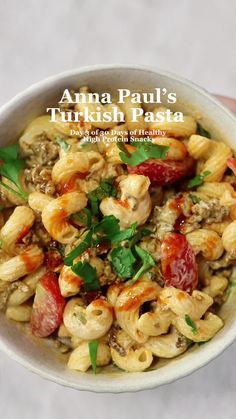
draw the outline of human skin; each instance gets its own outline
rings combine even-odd
[[[224,105],[226,105],[232,112],[236,113],[236,99],[231,98],[219,95],[215,95],[218,99],[224,103]]]

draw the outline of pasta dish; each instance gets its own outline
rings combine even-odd
[[[147,370],[161,358],[171,359],[185,353],[192,345],[207,342],[224,326],[218,310],[226,300],[232,287],[232,272],[236,259],[236,160],[230,147],[222,141],[218,141],[191,116],[184,114],[183,122],[170,121],[146,122],[142,112],[134,123],[131,117],[131,103],[128,97],[122,104],[100,105],[100,111],[105,112],[112,107],[124,113],[126,122],[100,121],[92,123],[82,121],[62,122],[57,115],[53,124],[48,115],[39,116],[28,125],[16,144],[0,148],[0,190],[1,194],[0,209],[0,306],[9,320],[25,323],[32,335],[38,338],[49,338],[60,352],[68,354],[68,368],[84,372],[111,364],[127,372],[139,372]],[[62,111],[75,111],[83,115],[85,104],[60,104]],[[96,105],[90,101],[87,105],[92,112]],[[166,114],[162,106],[153,110]],[[135,131],[136,135],[131,142],[130,133]],[[88,95],[88,89],[83,87],[82,92]]]

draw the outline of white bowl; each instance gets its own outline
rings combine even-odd
[[[14,98],[7,104],[0,109],[1,145],[4,145],[17,139],[24,128],[33,118],[45,112],[45,108],[56,104],[64,88],[77,88],[82,85],[88,85],[92,91],[113,91],[119,88],[128,88],[135,91],[151,91],[156,87],[165,87],[169,91],[176,91],[178,100],[176,108],[185,111],[195,116],[201,114],[204,127],[209,128],[216,137],[223,139],[236,149],[236,118],[223,105],[205,91],[197,86],[172,74],[155,69],[137,66],[128,66],[115,65],[111,66],[94,66],[71,71],[49,78],[32,86]],[[6,319],[2,313],[0,317],[1,324],[0,335],[0,349],[24,366],[43,377],[63,385],[77,389],[98,392],[122,392],[135,391],[153,388],[171,382],[191,373],[209,362],[225,350],[234,340],[236,336],[236,294],[233,293],[221,310],[221,315],[225,321],[225,326],[211,341],[200,346],[196,345],[191,350],[175,359],[157,364],[157,369],[143,373],[126,373],[110,368],[105,368],[95,376],[91,373],[82,373],[70,371],[66,366],[64,356],[56,356],[47,340],[39,340],[24,332],[20,326]]]

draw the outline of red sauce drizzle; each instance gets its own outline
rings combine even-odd
[[[28,233],[30,229],[29,225],[28,227],[27,225],[19,234],[16,240],[16,244],[19,244],[22,240]]]
[[[68,181],[64,183],[59,186],[59,192],[61,195],[64,194],[68,192],[76,191],[77,189],[77,180],[80,179],[84,179],[87,177],[88,173],[86,172],[84,173],[77,173],[72,176]]]

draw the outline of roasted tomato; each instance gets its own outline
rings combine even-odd
[[[193,171],[194,165],[194,160],[190,157],[185,158],[187,159],[176,161],[178,160],[166,160],[150,159],[134,167],[128,166],[129,173],[135,173],[149,177],[149,178],[153,185],[160,186],[174,183],[187,176],[191,176]]]
[[[47,272],[39,281],[37,285],[35,297],[33,305],[31,320],[31,330],[33,335],[39,337],[46,337],[52,334],[60,325],[62,321],[63,312],[65,304],[65,300],[61,295],[56,274],[52,272]]]
[[[197,287],[198,283],[198,272],[197,265],[195,257],[193,250],[191,246],[184,235],[177,233],[168,233],[165,237],[162,243],[161,248],[161,264],[162,272],[164,277],[163,280],[167,286],[172,286],[185,291],[190,292]]]

